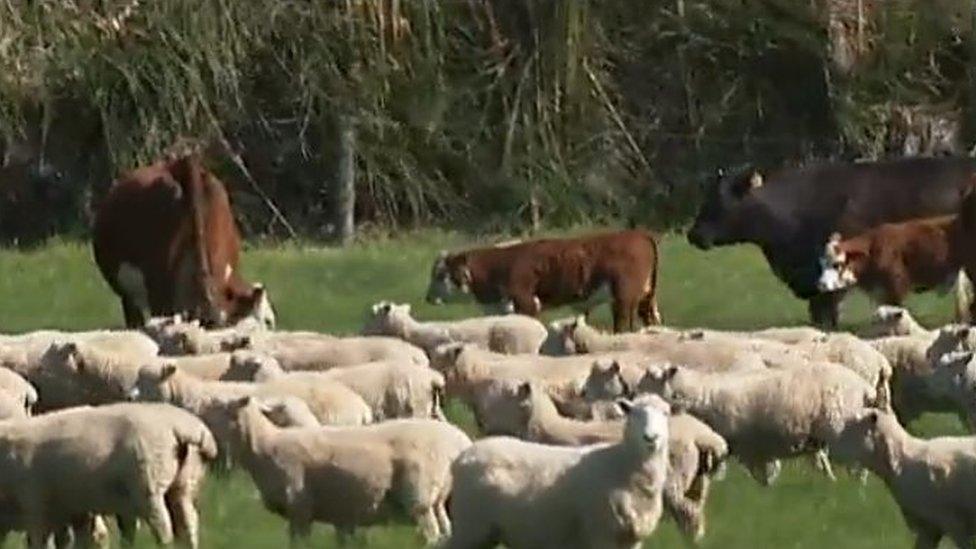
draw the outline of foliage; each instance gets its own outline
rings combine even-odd
[[[59,220],[48,233],[85,225],[87,198],[101,195],[114,173],[156,159],[179,143],[203,143],[233,191],[245,226],[251,234],[288,235],[266,201],[267,197],[305,237],[328,237],[338,121],[348,117],[355,125],[359,220],[385,227],[464,221],[471,228],[517,230],[527,225],[529,201],[536,200],[547,225],[562,226],[585,220],[615,219],[669,227],[684,223],[695,205],[698,184],[718,165],[748,162],[771,165],[829,157],[881,156],[900,151],[893,127],[900,108],[932,118],[962,118],[969,105],[969,0],[897,0],[664,0],[656,3],[625,0],[351,0],[331,1],[285,0],[67,0],[56,2],[3,0],[0,13],[0,209],[15,198]],[[27,229],[12,221],[0,237],[9,240]],[[50,208],[50,195],[69,195],[58,209]],[[52,185],[50,173],[61,177],[57,193],[39,188]],[[35,165],[25,183],[17,163]],[[863,8],[856,33],[851,18],[857,4]],[[233,155],[239,153],[250,173],[242,173]],[[857,42],[849,56],[841,46]]]

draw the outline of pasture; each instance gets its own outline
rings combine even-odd
[[[311,329],[334,333],[353,333],[359,329],[366,307],[381,299],[412,302],[417,318],[447,318],[478,314],[478,308],[465,306],[435,307],[422,303],[431,261],[439,248],[461,247],[466,241],[459,236],[425,232],[394,239],[374,241],[343,250],[290,246],[247,249],[243,265],[249,279],[264,282],[271,292],[281,329]],[[703,548],[804,547],[884,548],[909,547],[912,541],[895,506],[882,485],[873,477],[865,487],[843,471],[835,484],[816,472],[807,460],[788,464],[776,485],[763,489],[733,462],[726,480],[715,483],[708,507],[708,532],[702,544]],[[661,311],[668,325],[726,328],[753,328],[802,324],[806,319],[805,304],[793,298],[773,276],[755,247],[739,247],[703,253],[690,247],[680,235],[664,239],[659,290]],[[95,269],[88,244],[59,242],[31,252],[0,252],[0,332],[15,332],[46,327],[81,329],[121,326],[121,313],[116,300]],[[223,477],[211,476],[200,505],[202,518],[201,542],[204,547],[277,547],[287,543],[285,521],[265,511],[248,477],[240,472]],[[354,546],[401,548],[422,545],[409,525],[391,524],[360,531]],[[921,322],[931,325],[949,321],[952,309],[950,297],[934,295],[913,298],[908,304]],[[910,427],[914,432],[929,435],[962,432],[956,419],[929,415]],[[846,301],[842,314],[846,328],[865,321],[871,307],[862,295]],[[647,545],[658,547],[682,547],[685,543],[667,519]],[[337,544],[330,529],[317,524],[312,546],[331,547]],[[470,430],[470,415],[460,406],[452,402],[447,411],[452,419]],[[607,326],[609,311],[600,308],[593,322]],[[145,527],[140,533],[140,546],[151,546]],[[559,310],[546,313],[547,320],[566,314]]]

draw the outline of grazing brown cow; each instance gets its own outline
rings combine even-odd
[[[647,325],[661,323],[655,296],[657,282],[658,250],[654,237],[645,231],[629,230],[620,232],[565,239],[549,239],[507,244],[449,254],[443,251],[433,266],[427,297],[428,302],[439,303],[459,297],[473,297],[482,305],[537,317],[543,308],[572,304],[585,312],[611,297],[615,331],[634,330],[637,316]]]
[[[94,228],[94,257],[103,275],[122,302],[126,325],[130,327],[142,327],[150,315],[169,315],[181,313],[210,325],[230,324],[249,316],[273,327],[274,314],[263,286],[247,284],[238,274],[240,239],[225,187],[203,165],[198,157],[191,155],[150,165],[125,174],[114,183],[98,210]]]
[[[821,262],[822,269],[818,284],[820,291],[831,292],[854,286],[860,287],[882,304],[900,306],[909,293],[957,285],[957,316],[968,311],[970,298],[965,295],[969,284],[962,270],[969,240],[959,217],[954,215],[880,225],[855,237],[844,239],[838,234],[833,234],[825,247]]]

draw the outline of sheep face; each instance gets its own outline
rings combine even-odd
[[[883,474],[891,468],[888,462],[888,447],[886,434],[900,428],[894,414],[871,408],[865,408],[848,420],[835,443],[830,446],[831,457],[847,463],[856,463],[878,473]]]
[[[476,417],[480,431],[487,435],[524,436],[531,412],[531,388],[528,383],[515,383],[508,381],[494,381],[487,390],[479,394],[476,404],[477,412]]]
[[[595,361],[585,382],[582,391],[582,396],[588,401],[606,400],[629,396],[631,390],[622,376],[620,363],[615,361]]]
[[[672,365],[652,365],[647,368],[637,387],[637,392],[642,393],[649,393],[659,395],[665,399],[670,401],[673,396],[672,380],[679,374],[679,367]]]
[[[362,330],[363,335],[392,336],[398,337],[402,335],[406,325],[411,319],[411,306],[407,304],[397,304],[387,301],[382,301],[373,305]]]
[[[284,375],[283,369],[275,358],[256,352],[245,350],[238,350],[231,353],[230,364],[225,380],[264,382]]]
[[[171,362],[167,362],[157,366],[147,366],[140,369],[135,386],[129,393],[130,400],[137,400],[159,402],[172,402],[174,398],[174,393],[171,381],[178,371],[176,364]]]
[[[669,434],[670,406],[662,399],[655,395],[646,395],[635,401],[621,400],[617,403],[627,415],[624,432],[624,438],[629,446],[638,450],[641,455],[649,455],[666,452]]]
[[[972,351],[976,350],[976,346],[973,341],[973,332],[970,326],[966,325],[951,325],[943,327],[939,330],[935,339],[926,351],[926,357],[930,364],[936,365],[946,355],[958,351]]]

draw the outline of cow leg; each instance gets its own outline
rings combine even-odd
[[[837,328],[839,317],[838,311],[840,302],[843,298],[843,293],[839,292],[819,294],[809,299],[808,304],[808,310],[810,315],[811,321],[814,325],[826,330],[834,330]]]
[[[517,313],[535,317],[541,312],[541,304],[540,300],[529,292],[520,292],[511,298],[511,300],[514,306],[514,311]]]

